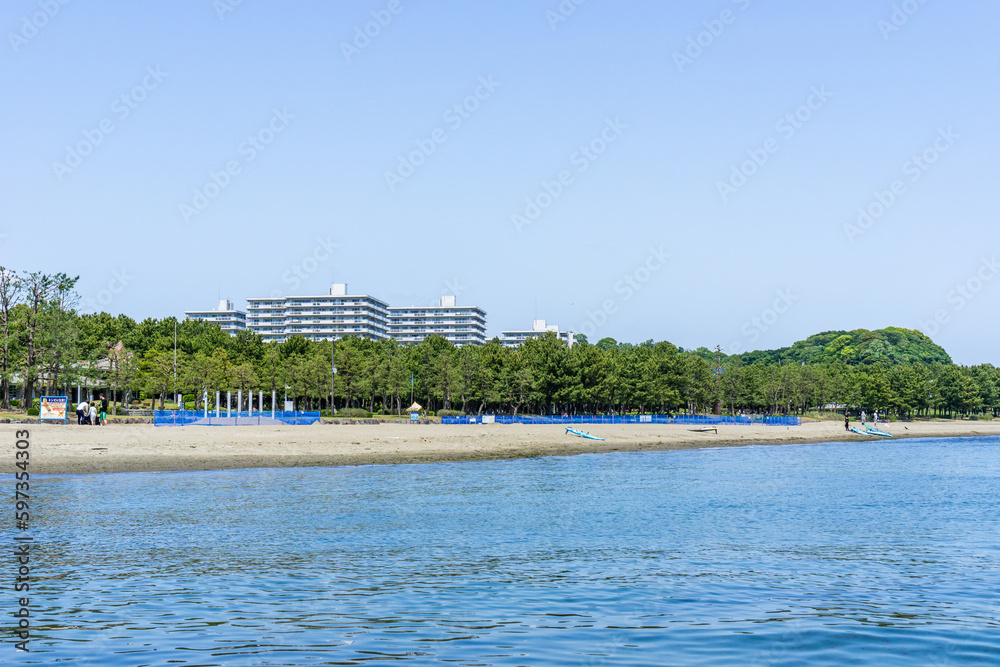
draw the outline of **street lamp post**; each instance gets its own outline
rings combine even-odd
[[[174,347],[173,370],[173,389],[176,396],[177,374],[177,322],[175,318],[174,327]]]

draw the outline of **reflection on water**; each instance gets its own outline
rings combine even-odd
[[[477,665],[774,664],[968,664],[1000,662],[1000,507],[1000,438],[746,448],[450,464],[44,477],[36,480],[32,654],[17,654],[20,664],[171,665],[291,665],[404,663]]]

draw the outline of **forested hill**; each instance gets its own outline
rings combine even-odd
[[[746,364],[759,363],[788,363],[823,364],[839,362],[851,365],[931,363],[936,362],[951,364],[951,359],[945,350],[919,331],[894,327],[871,331],[863,329],[849,331],[832,331],[815,334],[790,346],[774,350],[747,352],[737,356]]]

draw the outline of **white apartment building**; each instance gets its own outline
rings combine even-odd
[[[265,342],[283,342],[290,336],[299,335],[312,340],[329,340],[351,335],[362,336],[381,341],[389,336],[389,322],[388,304],[369,295],[347,295],[347,284],[332,284],[328,295],[248,298],[247,327],[259,334]]]
[[[185,317],[190,320],[211,322],[219,324],[222,330],[234,336],[247,328],[247,316],[245,312],[237,310],[233,307],[233,303],[227,300],[219,300],[217,308],[209,311],[185,311]]]
[[[557,325],[548,325],[544,319],[542,320],[534,320],[530,330],[514,331],[502,331],[499,339],[502,345],[506,347],[517,347],[529,339],[542,336],[549,332],[555,333],[559,339],[565,342],[571,347],[574,345],[574,336],[572,332],[561,331]]]
[[[481,345],[486,343],[486,312],[475,306],[457,307],[455,296],[442,296],[438,306],[426,307],[389,307],[389,329],[391,337],[404,344],[418,344],[429,336],[436,334],[443,337],[456,346],[467,345]]]

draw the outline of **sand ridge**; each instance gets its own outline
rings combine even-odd
[[[30,431],[30,471],[36,473],[88,473],[145,471],[175,471],[241,468],[415,463],[509,459],[599,452],[670,450],[743,445],[850,441],[871,439],[845,431],[842,422],[807,422],[797,427],[773,426],[719,426],[717,433],[693,432],[690,426],[642,424],[616,425],[585,425],[577,427],[607,440],[587,440],[566,433],[563,425],[458,425],[387,423],[375,425],[247,426],[202,426],[156,427],[148,424],[99,427],[11,424],[0,425],[9,461],[13,464],[17,430]],[[937,421],[897,422],[881,426],[898,438],[923,437],[1000,436],[1000,421]]]

